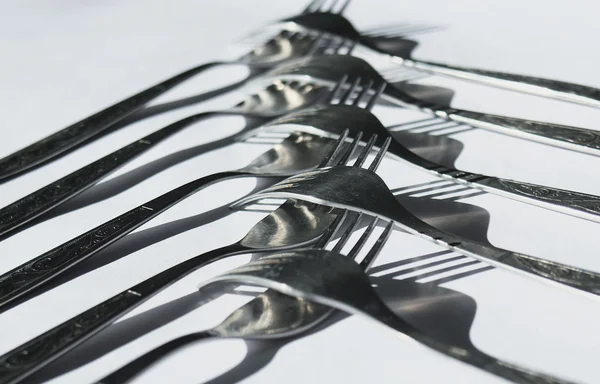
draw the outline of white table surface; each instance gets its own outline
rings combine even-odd
[[[155,0],[99,1],[58,0],[50,2],[22,1],[0,3],[0,158],[177,72],[231,54],[231,43],[249,31],[297,12],[306,4],[302,1],[159,1]],[[600,87],[597,8],[594,1],[563,2],[481,1],[474,0],[401,2],[354,0],[346,15],[360,29],[391,23],[424,23],[445,27],[440,31],[414,36],[420,44],[413,56],[418,58],[536,75]],[[241,371],[229,371],[244,359],[249,349],[243,340],[222,340],[195,344],[170,355],[137,378],[134,383],[226,383],[236,378],[245,383],[285,382],[290,383],[501,383],[505,381],[403,339],[382,325],[361,316],[348,317],[315,334],[287,343],[249,344],[253,350]],[[171,265],[238,239],[265,214],[257,212],[227,212],[226,204],[254,188],[254,180],[236,180],[212,186],[179,204],[82,265],[86,272],[0,315],[0,354]],[[597,299],[495,268],[441,286],[472,297],[477,309],[469,334],[473,344],[490,355],[579,382],[597,383],[600,379],[600,303]],[[246,255],[230,258],[201,269],[162,292],[69,355],[31,377],[28,382],[89,383],[166,340],[214,325],[249,298],[229,294],[195,310],[197,283],[249,260]],[[267,149],[269,145],[240,143],[187,160],[114,196],[51,219],[0,242],[0,274],[141,203],[197,177],[242,166]],[[489,225],[480,229],[495,246],[600,271],[598,224],[490,195],[459,198],[460,206],[473,205],[489,211]],[[450,135],[465,146],[455,165],[462,169],[600,195],[600,159],[480,130]],[[53,163],[0,186],[0,207],[177,119],[199,111],[228,107],[244,96],[238,92],[136,123]],[[456,91],[452,106],[593,128],[600,122],[600,110],[511,93],[434,77],[419,82],[449,87]],[[225,118],[196,125],[144,154],[102,183],[107,183],[155,159],[226,136],[240,127],[241,118]],[[399,232],[394,233],[375,265],[443,250],[422,240]],[[380,174],[393,189],[436,180],[425,173],[390,159],[383,162]],[[157,102],[199,93],[242,76],[241,70],[215,70],[177,89]],[[408,119],[407,111],[380,108],[375,111],[386,125]],[[165,239],[156,238],[170,231],[177,233]],[[413,209],[426,198],[414,199]],[[174,229],[178,222],[185,230]],[[434,198],[443,202],[448,196]]]

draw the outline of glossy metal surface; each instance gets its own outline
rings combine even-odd
[[[472,173],[452,168],[446,167],[423,158],[410,151],[395,139],[390,145],[389,151],[403,161],[427,171],[439,177],[505,197],[562,213],[593,221],[600,222],[600,197],[592,195],[490,176]],[[341,105],[329,105],[309,108],[282,117],[271,121],[265,125],[275,129],[279,127],[299,130],[311,133],[335,137],[347,128],[355,132],[362,131],[366,133],[378,135],[378,144],[382,143],[390,134],[375,116],[367,110],[355,106]],[[364,79],[363,88],[369,82]]]
[[[451,108],[446,105],[439,105],[413,97],[400,89],[388,84],[383,96],[387,100],[403,107],[415,108],[435,116],[512,136],[597,156],[600,155],[600,133],[594,130],[549,123],[489,114]],[[334,55],[329,55],[305,59],[273,69],[261,77],[262,81],[268,81],[273,78],[286,79],[300,79],[307,81],[330,83],[335,81],[345,75],[354,78],[359,77],[372,79],[377,82],[385,81],[379,73],[363,60],[352,56]]]
[[[255,285],[267,288],[354,314],[368,316],[388,326],[399,333],[423,344],[445,355],[516,383],[557,383],[565,384],[570,382],[555,377],[539,373],[490,356],[477,349],[469,349],[439,341],[424,333],[393,313],[380,298],[371,286],[371,282],[357,263],[350,259],[332,251],[314,249],[283,252],[262,257],[257,260],[203,283],[201,288],[225,281],[230,283]]]
[[[600,295],[600,274],[593,272],[479,243],[461,238],[437,229],[416,217],[399,204],[381,178],[373,172],[368,170],[338,166],[304,173],[287,179],[254,195],[241,199],[236,206],[265,198],[294,198],[334,207],[353,210],[395,221],[405,231],[458,252],[490,263],[497,266],[514,270],[552,282],[571,287],[583,292]],[[358,184],[355,180],[362,180]]]
[[[335,148],[335,142],[330,139],[303,133],[295,133],[260,156],[248,166],[241,169],[202,177],[177,188],[139,206],[29,261],[0,276],[0,308],[30,291],[37,286],[60,274],[77,263],[87,258],[120,239],[143,224],[154,218],[172,206],[198,191],[217,182],[229,179],[243,177],[280,177],[293,174],[316,167]]]
[[[321,43],[318,35],[312,34],[294,33],[284,31],[265,43],[262,47],[258,47],[238,60],[213,62],[201,65],[176,75],[156,85],[138,93],[108,108],[51,135],[12,154],[0,159],[0,182],[4,181],[27,172],[37,166],[55,159],[73,150],[81,145],[89,143],[98,138],[116,123],[139,110],[151,101],[182,83],[211,68],[221,65],[244,64],[251,68],[250,78],[262,73],[267,69],[286,62],[311,55],[315,47]],[[213,93],[211,97],[230,91],[231,87],[225,87]]]
[[[349,39],[358,41],[361,45],[382,54],[389,55],[392,61],[410,68],[415,68],[432,74],[447,76],[482,84],[510,90],[533,94],[539,96],[600,108],[600,89],[568,82],[489,70],[457,66],[413,59],[408,55],[398,55],[398,51],[391,52],[372,38],[358,32],[346,18],[339,14],[325,13],[305,14],[283,20],[275,24],[278,28],[294,31],[301,31],[318,30],[328,32]]]
[[[256,125],[267,121],[272,118],[319,102],[329,90],[325,87],[295,82],[285,82],[277,81],[247,98],[229,110],[205,112],[190,116],[167,126],[145,137],[127,145],[98,160],[79,169],[0,209],[0,239],[13,235],[24,229],[24,225],[43,214],[73,198],[102,180],[132,160],[181,131],[207,118],[228,115],[240,115],[251,121],[236,137],[236,142],[257,132]],[[268,163],[270,159],[266,155],[256,160]],[[286,150],[293,150],[290,146],[286,146]],[[305,158],[293,157],[302,161]]]

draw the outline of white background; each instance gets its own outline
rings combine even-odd
[[[51,2],[0,2],[0,158],[148,86],[196,64],[225,57],[232,43],[254,28],[297,13],[306,3],[299,1],[87,1],[59,0]],[[418,58],[536,75],[600,87],[597,14],[596,2],[444,1],[395,2],[355,0],[347,10],[347,17],[360,29],[391,23],[411,22],[443,26],[444,30],[414,37],[421,43],[413,55]],[[469,334],[474,345],[491,355],[579,382],[596,383],[600,374],[596,358],[600,355],[600,302],[595,299],[496,269],[443,285],[476,300],[477,312]],[[0,315],[0,354],[99,302],[180,261],[239,239],[264,213],[238,212],[211,222],[212,217],[224,216],[225,207],[208,217],[202,213],[224,205],[254,188],[253,180],[227,182],[198,193],[137,230],[135,234],[187,217],[209,222],[119,258],[109,249],[93,258],[86,268],[93,270]],[[409,383],[497,383],[504,381],[397,337],[389,329],[367,319],[353,315],[322,331],[283,346],[269,364],[243,381],[248,383],[285,382]],[[140,337],[132,336],[150,322],[167,322],[171,312],[193,307],[199,296],[192,294],[200,281],[248,260],[247,255],[218,262],[194,274],[161,293],[75,353],[32,378],[32,382],[81,383],[95,380],[149,349],[175,337],[214,325],[248,298],[227,295]],[[6,271],[123,212],[181,184],[210,173],[241,167],[269,147],[265,145],[237,144],[178,164],[111,198],[42,223],[0,243],[0,272]],[[600,195],[600,158],[570,152],[478,130],[452,135],[466,146],[455,165],[462,169]],[[497,197],[485,195],[460,200],[486,209],[490,215],[487,238],[497,246],[600,271],[598,225]],[[190,113],[229,106],[244,96],[238,93],[137,123],[47,166],[0,186],[0,202],[2,206],[130,142]],[[600,111],[432,77],[423,82],[447,86],[456,90],[453,106],[592,128],[600,121]],[[202,383],[220,376],[245,358],[246,345],[243,341],[231,340],[197,344],[167,357],[134,382]],[[240,120],[231,118],[202,123],[190,128],[127,165],[114,178],[162,156],[223,137],[239,128]],[[438,247],[400,233],[395,233],[376,264],[440,251]],[[383,164],[380,173],[392,189],[430,181],[434,178],[390,159]],[[197,93],[235,79],[241,73],[217,69],[168,95],[169,99]],[[386,125],[407,119],[403,111],[378,110]],[[103,348],[111,352],[84,365]],[[55,374],[74,364],[78,368],[59,377]],[[170,306],[160,306],[185,295],[192,295]],[[90,268],[103,263],[118,258],[99,269]],[[268,344],[257,356],[273,350]]]

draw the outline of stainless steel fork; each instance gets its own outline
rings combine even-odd
[[[600,156],[600,132],[595,130],[496,115],[458,109],[424,100],[412,96],[397,87],[387,84],[382,97],[398,106],[420,110],[428,114],[444,119],[458,122],[512,136],[583,153]],[[359,77],[372,79],[378,82],[386,81],[373,67],[363,60],[356,57],[335,54],[325,56],[321,55],[278,67],[261,76],[261,81],[268,81],[273,78],[284,79],[311,79],[315,82],[321,81],[327,84],[334,83],[345,74],[353,78]],[[354,47],[354,40],[335,43],[340,45]]]
[[[536,257],[507,250],[470,240],[445,232],[426,223],[405,209],[396,199],[382,179],[372,170],[353,167],[337,166],[307,172],[289,178],[250,196],[238,200],[231,206],[236,207],[266,198],[292,198],[329,206],[356,211],[394,221],[401,228],[407,232],[460,253],[489,263],[493,265],[522,273],[526,276],[538,278],[543,281],[573,288],[579,292],[592,294],[595,299],[600,293],[600,273],[574,267]],[[389,137],[385,143],[391,142]],[[384,142],[383,148],[388,149]]]
[[[583,85],[568,82],[504,72],[457,66],[440,63],[414,59],[408,55],[400,55],[396,52],[390,52],[373,40],[372,36],[362,34],[340,13],[331,12],[326,8],[321,8],[318,0],[312,1],[307,9],[315,9],[317,13],[307,13],[280,21],[276,25],[280,28],[292,31],[310,31],[318,30],[330,33],[358,42],[361,46],[386,57],[393,63],[432,74],[457,78],[463,80],[506,89],[593,107],[600,108],[600,89]],[[344,8],[349,5],[345,2]]]

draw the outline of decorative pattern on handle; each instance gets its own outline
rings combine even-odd
[[[74,264],[82,258],[98,251],[134,228],[154,214],[151,209],[141,206],[130,211],[123,215],[89,231],[62,245],[49,251],[21,266],[8,272],[0,277],[0,307],[19,296],[24,292],[40,284],[68,264]]]
[[[536,275],[588,292],[600,295],[600,276],[588,271],[542,259],[530,256],[506,251],[506,255],[499,259],[500,262],[526,272]]]
[[[596,107],[600,107],[600,89],[579,84],[530,76],[464,67],[454,66],[443,64],[423,61],[409,60],[404,60],[408,66],[442,75],[446,75],[501,88],[519,91],[550,98],[562,100],[574,103]]]
[[[88,338],[106,326],[113,319],[123,314],[124,310],[131,308],[143,298],[133,292],[128,291],[118,295],[54,328],[0,357],[0,383],[8,383],[25,374],[30,374],[29,370],[45,362],[58,357],[68,351],[70,347]]]
[[[582,211],[596,215],[600,215],[600,197],[592,195],[537,185],[496,178],[489,178],[489,179],[477,182],[477,184],[481,184],[507,192],[535,199],[541,201]]]
[[[205,112],[181,120],[159,130],[96,161],[56,181],[0,210],[0,236],[4,235],[68,199],[76,195],[111,173],[137,156],[194,122],[215,114],[211,112]]]
[[[596,150],[600,150],[600,131],[535,121],[507,117],[461,110],[456,110],[449,116],[454,120],[466,123],[486,129],[490,129],[509,134],[506,130],[516,132],[521,132],[535,135],[545,139],[549,139],[559,141],[553,145],[560,146],[560,142],[564,142]],[[547,140],[544,143],[548,144]]]
[[[72,149],[77,145],[90,138],[106,130],[112,125],[139,109],[152,100],[173,88],[186,80],[207,69],[224,63],[218,62],[213,62],[196,67],[181,73],[118,103],[110,107],[47,137],[0,160],[0,180],[16,175]]]
[[[23,223],[45,211],[55,206],[59,203],[72,196],[73,194],[82,190],[82,186],[89,186],[96,181],[110,173],[123,163],[124,159],[132,158],[147,149],[151,143],[145,140],[139,140],[118,151],[95,162],[27,196],[0,210],[0,235],[4,234],[16,226]]]

